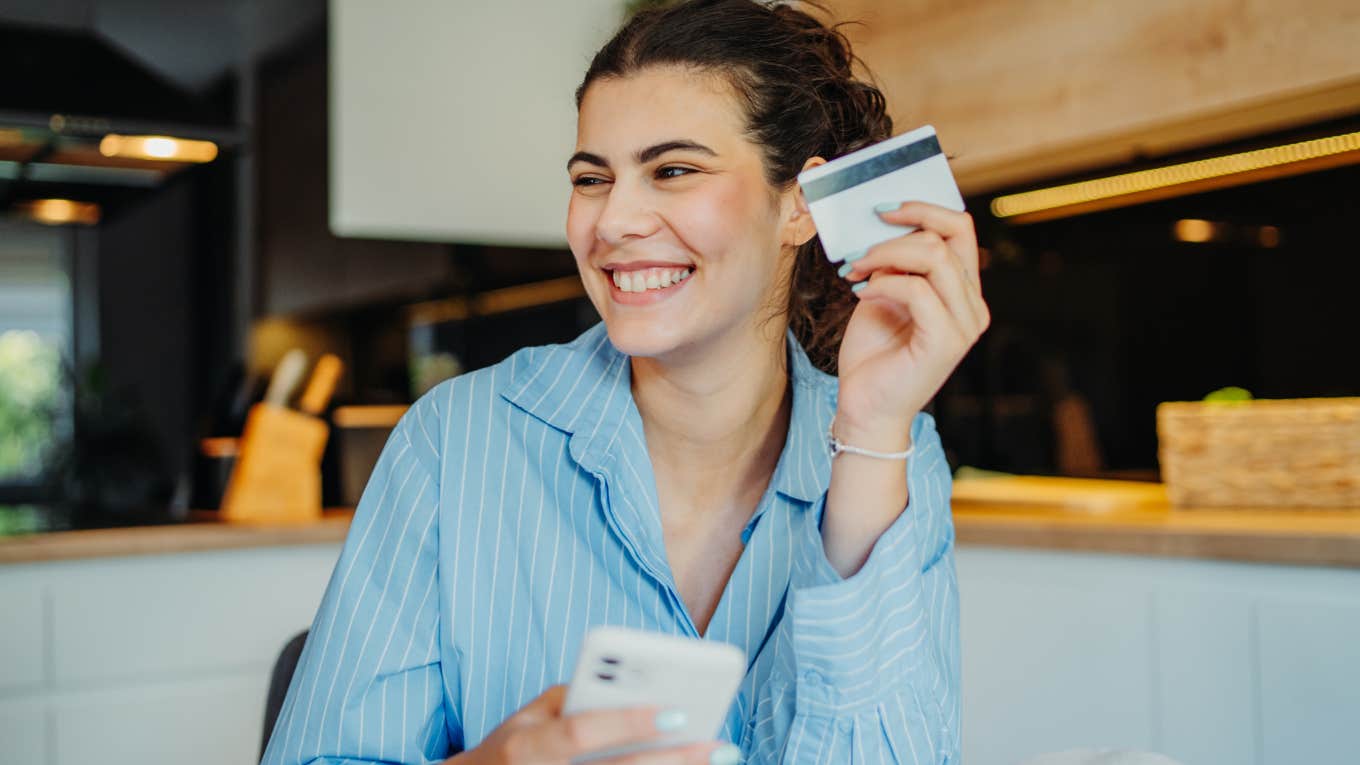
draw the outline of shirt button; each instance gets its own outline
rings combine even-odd
[[[852,732],[853,725],[852,721],[843,719],[838,722],[837,725],[838,730],[842,733],[848,734]]]
[[[816,671],[808,670],[803,675],[803,681],[810,686],[819,686],[823,684],[823,677]]]

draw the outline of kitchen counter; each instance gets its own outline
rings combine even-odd
[[[1160,484],[1033,477],[958,479],[954,485],[953,512],[958,544],[1282,564],[1360,568],[1360,509],[1183,509],[1171,507]],[[197,551],[335,543],[343,541],[354,511],[331,508],[317,523],[301,525],[229,524],[214,521],[211,513],[197,513],[195,522],[172,525],[39,533],[0,539],[0,564],[181,553]]]
[[[1178,508],[1169,504],[1163,484],[1021,476],[955,480],[953,510],[958,544],[1290,564],[1360,568],[1360,509],[1244,508]]]
[[[1271,510],[1138,508],[1086,513],[1059,506],[1010,505],[995,503],[956,502],[953,509],[958,544],[1079,551],[1272,563],[1360,568],[1360,510]]]
[[[343,541],[354,512],[345,508],[324,511],[321,521],[308,524],[255,524],[223,523],[215,520],[212,513],[197,513],[193,521],[179,524],[50,532],[0,538],[0,565],[18,563],[167,554],[217,550],[338,543]]]

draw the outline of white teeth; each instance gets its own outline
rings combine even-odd
[[[687,268],[671,269],[659,269],[655,268],[638,271],[626,271],[616,270],[612,272],[612,277],[615,284],[622,292],[640,292],[650,289],[663,289],[684,280],[690,276],[691,270]]]

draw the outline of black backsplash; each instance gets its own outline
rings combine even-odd
[[[1221,386],[1242,386],[1259,398],[1360,395],[1360,354],[1355,353],[1360,259],[1354,231],[1360,220],[1360,167],[1346,167],[1152,203],[1028,225],[1009,225],[986,214],[987,199],[970,200],[990,262],[982,275],[994,323],[936,399],[935,413],[952,463],[1016,472],[1148,478],[1157,477],[1156,404],[1168,400],[1197,400]],[[1060,440],[1083,405],[1089,412],[1101,458],[1078,471],[1058,457]],[[1227,224],[1227,242],[1181,243],[1172,234],[1175,221],[1190,217]],[[1261,225],[1279,228],[1278,246],[1264,247],[1255,234]],[[1067,425],[1054,424],[1058,406],[1068,411]]]

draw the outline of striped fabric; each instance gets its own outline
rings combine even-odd
[[[416,403],[393,432],[367,487],[313,625],[264,760],[268,765],[357,762],[425,763],[477,745],[504,719],[550,685],[568,681],[583,634],[594,625],[616,625],[698,637],[667,566],[654,479],[639,414],[631,395],[629,359],[612,346],[601,322],[569,344],[524,348],[499,364],[446,381]],[[745,547],[704,636],[740,646],[750,659],[749,670],[721,735],[740,746],[748,763],[958,763],[960,744],[958,601],[949,500],[952,481],[931,416],[922,412],[911,426],[916,452],[907,464],[910,500],[905,511],[880,538],[862,570],[843,580],[825,559],[819,527],[831,470],[824,435],[835,409],[836,379],[814,368],[790,332],[787,347],[793,395],[789,434],[770,484],[741,535]]]

